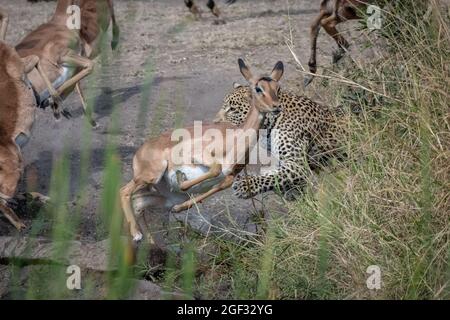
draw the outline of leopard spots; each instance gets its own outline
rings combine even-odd
[[[304,96],[296,95],[288,91],[280,91],[279,97],[282,107],[282,112],[278,114],[267,114],[262,129],[268,130],[267,141],[268,150],[275,153],[279,160],[279,165],[276,171],[260,175],[254,175],[237,178],[233,186],[234,194],[241,198],[248,198],[261,193],[277,190],[286,196],[293,194],[292,190],[300,191],[306,186],[306,179],[311,170],[318,170],[326,164],[331,157],[335,157],[340,153],[339,136],[343,131],[338,123],[338,115],[332,110],[315,102]],[[251,92],[248,86],[235,85],[234,91],[225,97],[221,111],[224,112],[226,120],[236,125],[240,125],[245,119],[250,109],[250,102]],[[272,136],[275,129],[278,134]]]

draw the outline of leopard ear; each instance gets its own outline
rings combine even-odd
[[[251,87],[247,87],[247,89],[245,93],[245,97],[249,100],[251,100],[252,96],[252,91]]]
[[[233,88],[236,89],[241,88],[239,87],[243,87],[244,86],[239,83],[235,82],[233,84]]]

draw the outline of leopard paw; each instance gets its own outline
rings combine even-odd
[[[250,182],[245,179],[240,179],[236,181],[235,181],[232,186],[234,195],[238,197],[238,198],[247,199],[253,196],[249,186]]]

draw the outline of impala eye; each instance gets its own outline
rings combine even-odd
[[[263,92],[262,88],[257,86],[256,88],[255,86],[255,91],[258,93],[263,93]]]

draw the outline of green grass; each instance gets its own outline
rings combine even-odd
[[[336,163],[322,172],[314,188],[309,189],[301,199],[289,205],[289,216],[270,221],[269,231],[256,244],[234,247],[222,246],[212,270],[217,273],[205,279],[204,292],[207,297],[217,297],[214,283],[230,285],[231,290],[221,296],[230,298],[333,299],[449,299],[449,291],[450,179],[450,166],[449,162],[450,134],[448,100],[450,54],[449,17],[434,5],[429,21],[422,19],[430,2],[401,1],[395,2],[380,34],[388,44],[383,48],[388,58],[361,66],[344,63],[346,78],[361,85],[356,88],[341,85],[329,79],[315,81],[327,88],[325,94],[332,101],[337,101],[346,110],[360,110],[359,115],[348,115],[343,123],[349,135],[341,138],[349,156],[344,163]],[[381,290],[369,290],[366,285],[367,276],[366,268],[377,264],[381,270]]]

